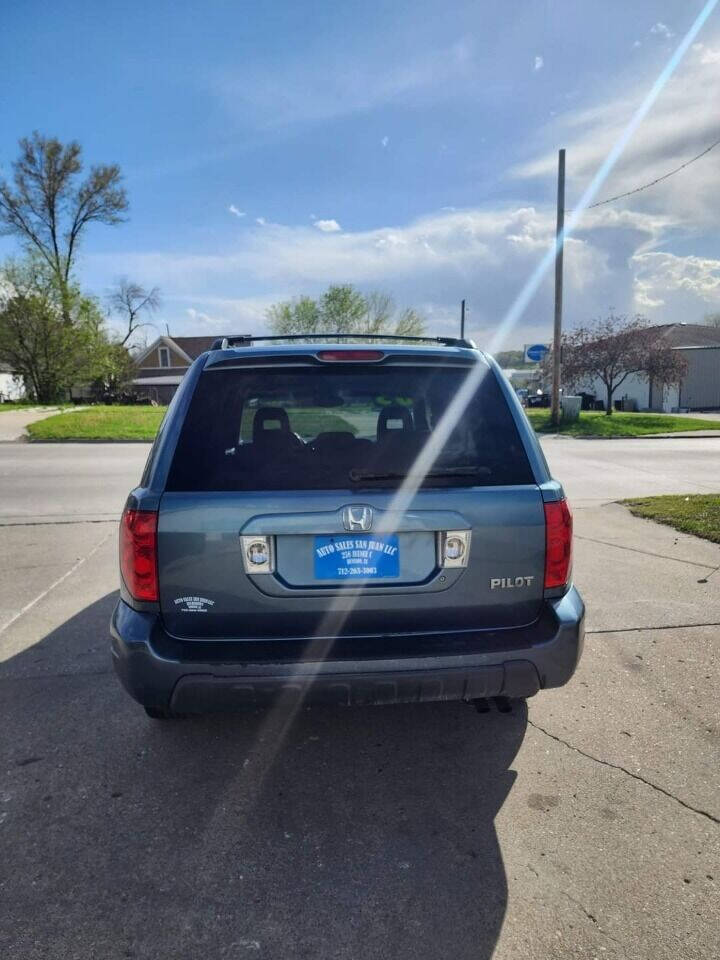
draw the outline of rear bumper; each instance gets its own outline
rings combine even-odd
[[[272,659],[273,642],[247,644],[248,651],[261,648],[265,653],[244,659],[236,652],[243,644],[227,645],[234,652],[234,659],[216,653],[221,644],[204,645],[202,641],[180,643],[167,636],[157,614],[136,611],[120,599],[111,619],[113,664],[126,691],[146,706],[169,707],[180,713],[242,709],[272,702],[279,696],[348,705],[472,699],[491,696],[528,697],[545,688],[561,686],[571,678],[582,651],[584,632],[584,604],[574,587],[564,597],[549,602],[542,630],[534,625],[522,632],[522,642],[518,642],[519,631],[496,631],[492,635],[476,634],[461,648],[455,642],[452,653],[444,653],[434,637],[431,655],[423,654],[330,659]],[[502,637],[507,636],[507,648],[503,648]],[[204,648],[213,654],[205,659]]]

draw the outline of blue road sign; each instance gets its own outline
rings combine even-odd
[[[538,344],[526,345],[525,352],[526,360],[530,362],[534,362],[538,363],[541,362],[546,353],[550,350],[548,344],[536,343]]]

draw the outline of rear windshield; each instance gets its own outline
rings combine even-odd
[[[408,475],[419,476],[415,463],[466,376],[470,368],[386,365],[375,367],[212,368],[201,375],[185,420],[166,487],[173,491],[316,490],[323,489],[397,488]],[[425,487],[487,486],[533,483],[530,467],[513,420],[494,375],[488,369],[467,408],[419,483]]]

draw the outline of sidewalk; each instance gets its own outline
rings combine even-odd
[[[12,411],[0,411],[0,442],[12,442],[24,439],[27,435],[26,428],[28,424],[44,419],[61,411],[59,407],[22,407]]]
[[[646,434],[639,434],[631,436],[615,436],[611,437],[597,436],[577,436],[572,438],[574,439],[590,441],[595,440],[633,440],[699,438],[720,438],[720,421],[717,429],[703,430],[680,431]],[[569,436],[566,434],[558,433],[556,434],[543,434],[543,436],[551,436],[560,437]]]
[[[716,420],[720,421],[720,412],[709,411],[705,412],[690,412],[682,414],[672,414],[679,416],[697,419]]]

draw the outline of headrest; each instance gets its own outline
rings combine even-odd
[[[253,421],[253,442],[264,438],[272,434],[277,434],[290,433],[290,426],[288,414],[282,407],[263,406],[256,411]]]
[[[413,431],[413,426],[412,415],[408,408],[398,404],[392,404],[382,408],[379,415],[377,429],[378,437],[383,436],[396,431]]]

